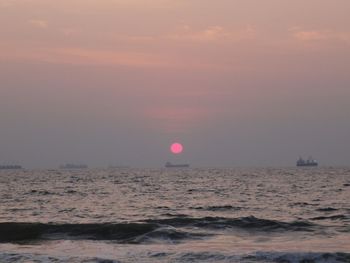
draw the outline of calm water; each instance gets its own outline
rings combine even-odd
[[[292,169],[194,169],[174,170],[130,169],[65,171],[61,170],[39,171],[0,171],[0,262],[185,262],[350,262],[350,169],[331,168],[327,169],[322,168]]]

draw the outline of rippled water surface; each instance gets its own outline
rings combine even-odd
[[[130,169],[92,170],[0,171],[0,262],[350,262],[350,169],[341,168],[277,169],[254,169],[154,169]]]

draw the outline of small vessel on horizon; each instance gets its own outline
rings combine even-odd
[[[131,166],[121,165],[111,165],[107,167],[109,168],[107,169],[129,169],[130,167]]]
[[[318,162],[315,160],[310,156],[307,160],[305,160],[301,157],[299,157],[298,161],[297,159],[296,166],[299,167],[314,167],[318,166]]]
[[[188,164],[173,164],[170,162],[166,162],[165,167],[168,168],[188,168],[191,166]]]
[[[22,169],[24,168],[20,165],[0,165],[0,170],[15,170]]]
[[[88,167],[87,165],[81,164],[70,164],[72,163],[68,164],[62,165],[58,168],[63,169],[87,169]]]

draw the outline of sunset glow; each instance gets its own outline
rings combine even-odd
[[[179,262],[235,263],[246,262],[350,262],[350,237],[348,212],[350,196],[350,73],[350,0],[58,0],[0,0],[0,194],[0,263],[23,262],[74,263],[95,262]]]
[[[288,165],[291,157],[308,151],[319,159],[333,157],[332,162],[349,163],[350,125],[348,120],[350,89],[350,29],[350,0],[299,0],[291,1],[269,0],[220,0],[62,0],[58,1],[36,0],[0,0],[0,121],[2,130],[0,141],[1,157],[10,160],[27,160],[34,165],[55,163],[77,158],[95,160],[94,150],[100,152],[100,163],[113,156],[120,162],[144,166],[156,165],[164,151],[177,158],[179,153],[170,149],[171,143],[181,139],[186,140],[186,157],[190,159],[196,157],[204,167],[209,162],[230,166],[233,161],[242,164],[268,165],[274,161]],[[146,155],[132,155],[140,148],[154,150]],[[51,152],[40,158],[34,156],[33,152]],[[327,152],[316,145],[318,139]],[[342,148],[336,148],[339,141]]]

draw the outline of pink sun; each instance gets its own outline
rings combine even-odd
[[[178,143],[173,143],[170,148],[171,152],[174,154],[179,154],[183,151],[183,147],[182,144]]]

